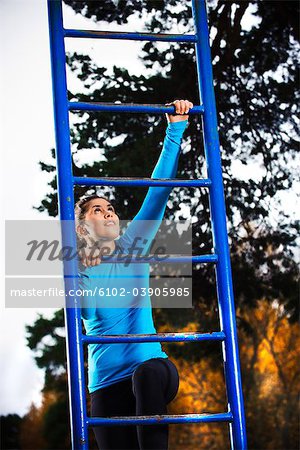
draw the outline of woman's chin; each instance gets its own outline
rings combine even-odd
[[[99,237],[100,240],[110,241],[114,240],[119,237],[119,232],[117,230],[115,231],[112,230],[110,233],[107,233],[100,236]]]

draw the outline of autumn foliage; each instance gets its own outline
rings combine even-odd
[[[255,309],[243,309],[243,322],[248,324],[247,332],[243,329],[238,329],[243,391],[246,417],[247,435],[249,448],[269,450],[282,449],[297,449],[299,444],[299,425],[298,404],[300,383],[299,368],[300,329],[297,323],[290,324],[282,309],[275,304],[270,304],[265,300],[260,300]],[[168,406],[168,414],[209,413],[227,412],[227,400],[222,361],[221,346],[219,365],[210,357],[205,358],[192,365],[183,358],[171,358],[177,365],[180,377],[180,384],[177,396]],[[67,398],[66,391],[63,403],[65,410],[64,417],[59,416],[59,408],[53,407],[62,401],[61,395],[49,392],[44,394],[43,406],[39,410],[33,404],[22,423],[21,441],[22,449],[49,449],[50,433],[54,435],[60,428],[62,444],[54,448],[68,448],[69,431]],[[228,427],[227,423],[209,424],[190,423],[169,425],[169,450],[192,450],[196,449],[223,450],[230,450]],[[196,323],[189,323],[185,328],[190,331],[198,329]],[[48,419],[51,411],[53,428],[47,428]],[[97,449],[91,432],[91,448]],[[168,329],[167,325],[158,331],[164,332]],[[237,318],[242,313],[237,308]],[[177,345],[187,345],[182,342]]]

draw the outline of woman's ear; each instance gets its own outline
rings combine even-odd
[[[86,229],[81,225],[77,225],[76,230],[77,233],[82,236],[86,236],[88,233]]]

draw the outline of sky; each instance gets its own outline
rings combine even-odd
[[[0,394],[0,414],[17,413],[21,415],[26,413],[32,401],[38,406],[41,401],[40,391],[43,386],[44,372],[37,367],[30,349],[26,346],[25,325],[33,323],[39,312],[46,317],[52,317],[54,310],[49,308],[26,308],[20,309],[4,308],[4,272],[5,239],[5,220],[20,220],[49,219],[47,212],[41,213],[32,208],[39,205],[41,200],[49,190],[47,184],[53,176],[40,171],[38,161],[53,162],[50,156],[50,149],[55,147],[48,29],[47,6],[46,0],[0,0],[1,77],[0,81],[1,97],[1,117],[0,128],[2,159],[2,207],[1,236],[1,287],[2,291],[0,307],[1,311],[0,324],[2,335],[0,346],[1,373]],[[113,64],[127,68],[130,73],[137,75],[148,73],[137,57],[142,42],[127,41],[122,47],[122,52],[118,41],[69,39],[65,41],[67,51],[87,52],[99,64],[111,69]],[[64,7],[64,24],[66,28],[98,29],[102,24],[95,25],[80,15],[76,15],[70,7]],[[114,24],[113,29],[127,31],[142,31],[141,22],[134,17],[125,27]],[[74,92],[81,89],[81,85],[72,73],[68,72],[68,87]],[[244,27],[252,26],[254,20],[250,11],[244,22]],[[173,32],[185,32],[176,26]],[[90,157],[94,158],[97,153],[90,152]],[[295,205],[291,200],[291,211]],[[5,195],[9,186],[9,195]]]

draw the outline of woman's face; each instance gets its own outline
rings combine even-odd
[[[85,220],[88,230],[93,234],[95,238],[99,237],[104,238],[107,240],[112,240],[116,239],[119,235],[120,229],[119,218],[115,212],[114,207],[107,200],[100,198],[96,198],[89,201],[87,211],[85,215]]]

